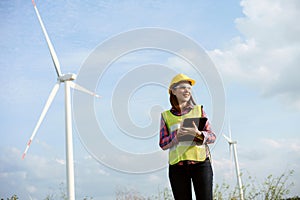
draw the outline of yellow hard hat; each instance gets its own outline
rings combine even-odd
[[[181,73],[177,75],[176,75],[172,80],[169,86],[169,90],[171,89],[173,85],[182,81],[189,81],[193,87],[193,85],[194,85],[196,81]]]

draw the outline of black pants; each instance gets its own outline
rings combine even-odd
[[[213,173],[210,161],[208,159],[203,162],[200,162],[196,164],[173,165],[169,165],[169,178],[173,194],[175,200],[192,200],[192,183],[193,183],[195,194],[197,200],[212,200],[212,191]]]

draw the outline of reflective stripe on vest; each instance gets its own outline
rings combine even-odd
[[[181,161],[187,160],[196,161],[204,161],[206,158],[206,149],[205,145],[199,145],[192,141],[180,141],[180,142],[169,149],[169,165],[173,165]],[[196,105],[190,112],[182,116],[177,116],[172,114],[170,110],[163,112],[162,115],[168,128],[169,132],[170,133],[179,129],[181,121],[185,119],[185,118],[200,117],[202,116],[202,106],[200,105]]]

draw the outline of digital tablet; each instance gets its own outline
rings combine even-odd
[[[183,127],[194,127],[193,122],[195,123],[198,128],[199,131],[203,131],[206,123],[207,122],[207,118],[205,117],[199,117],[197,118],[188,118],[184,119],[183,123]]]

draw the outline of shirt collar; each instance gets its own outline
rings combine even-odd
[[[181,112],[180,114],[179,110],[178,112],[173,106],[170,111],[171,111],[172,114],[179,116],[186,114],[195,107],[194,106],[193,104],[190,104],[185,107],[184,108]]]

